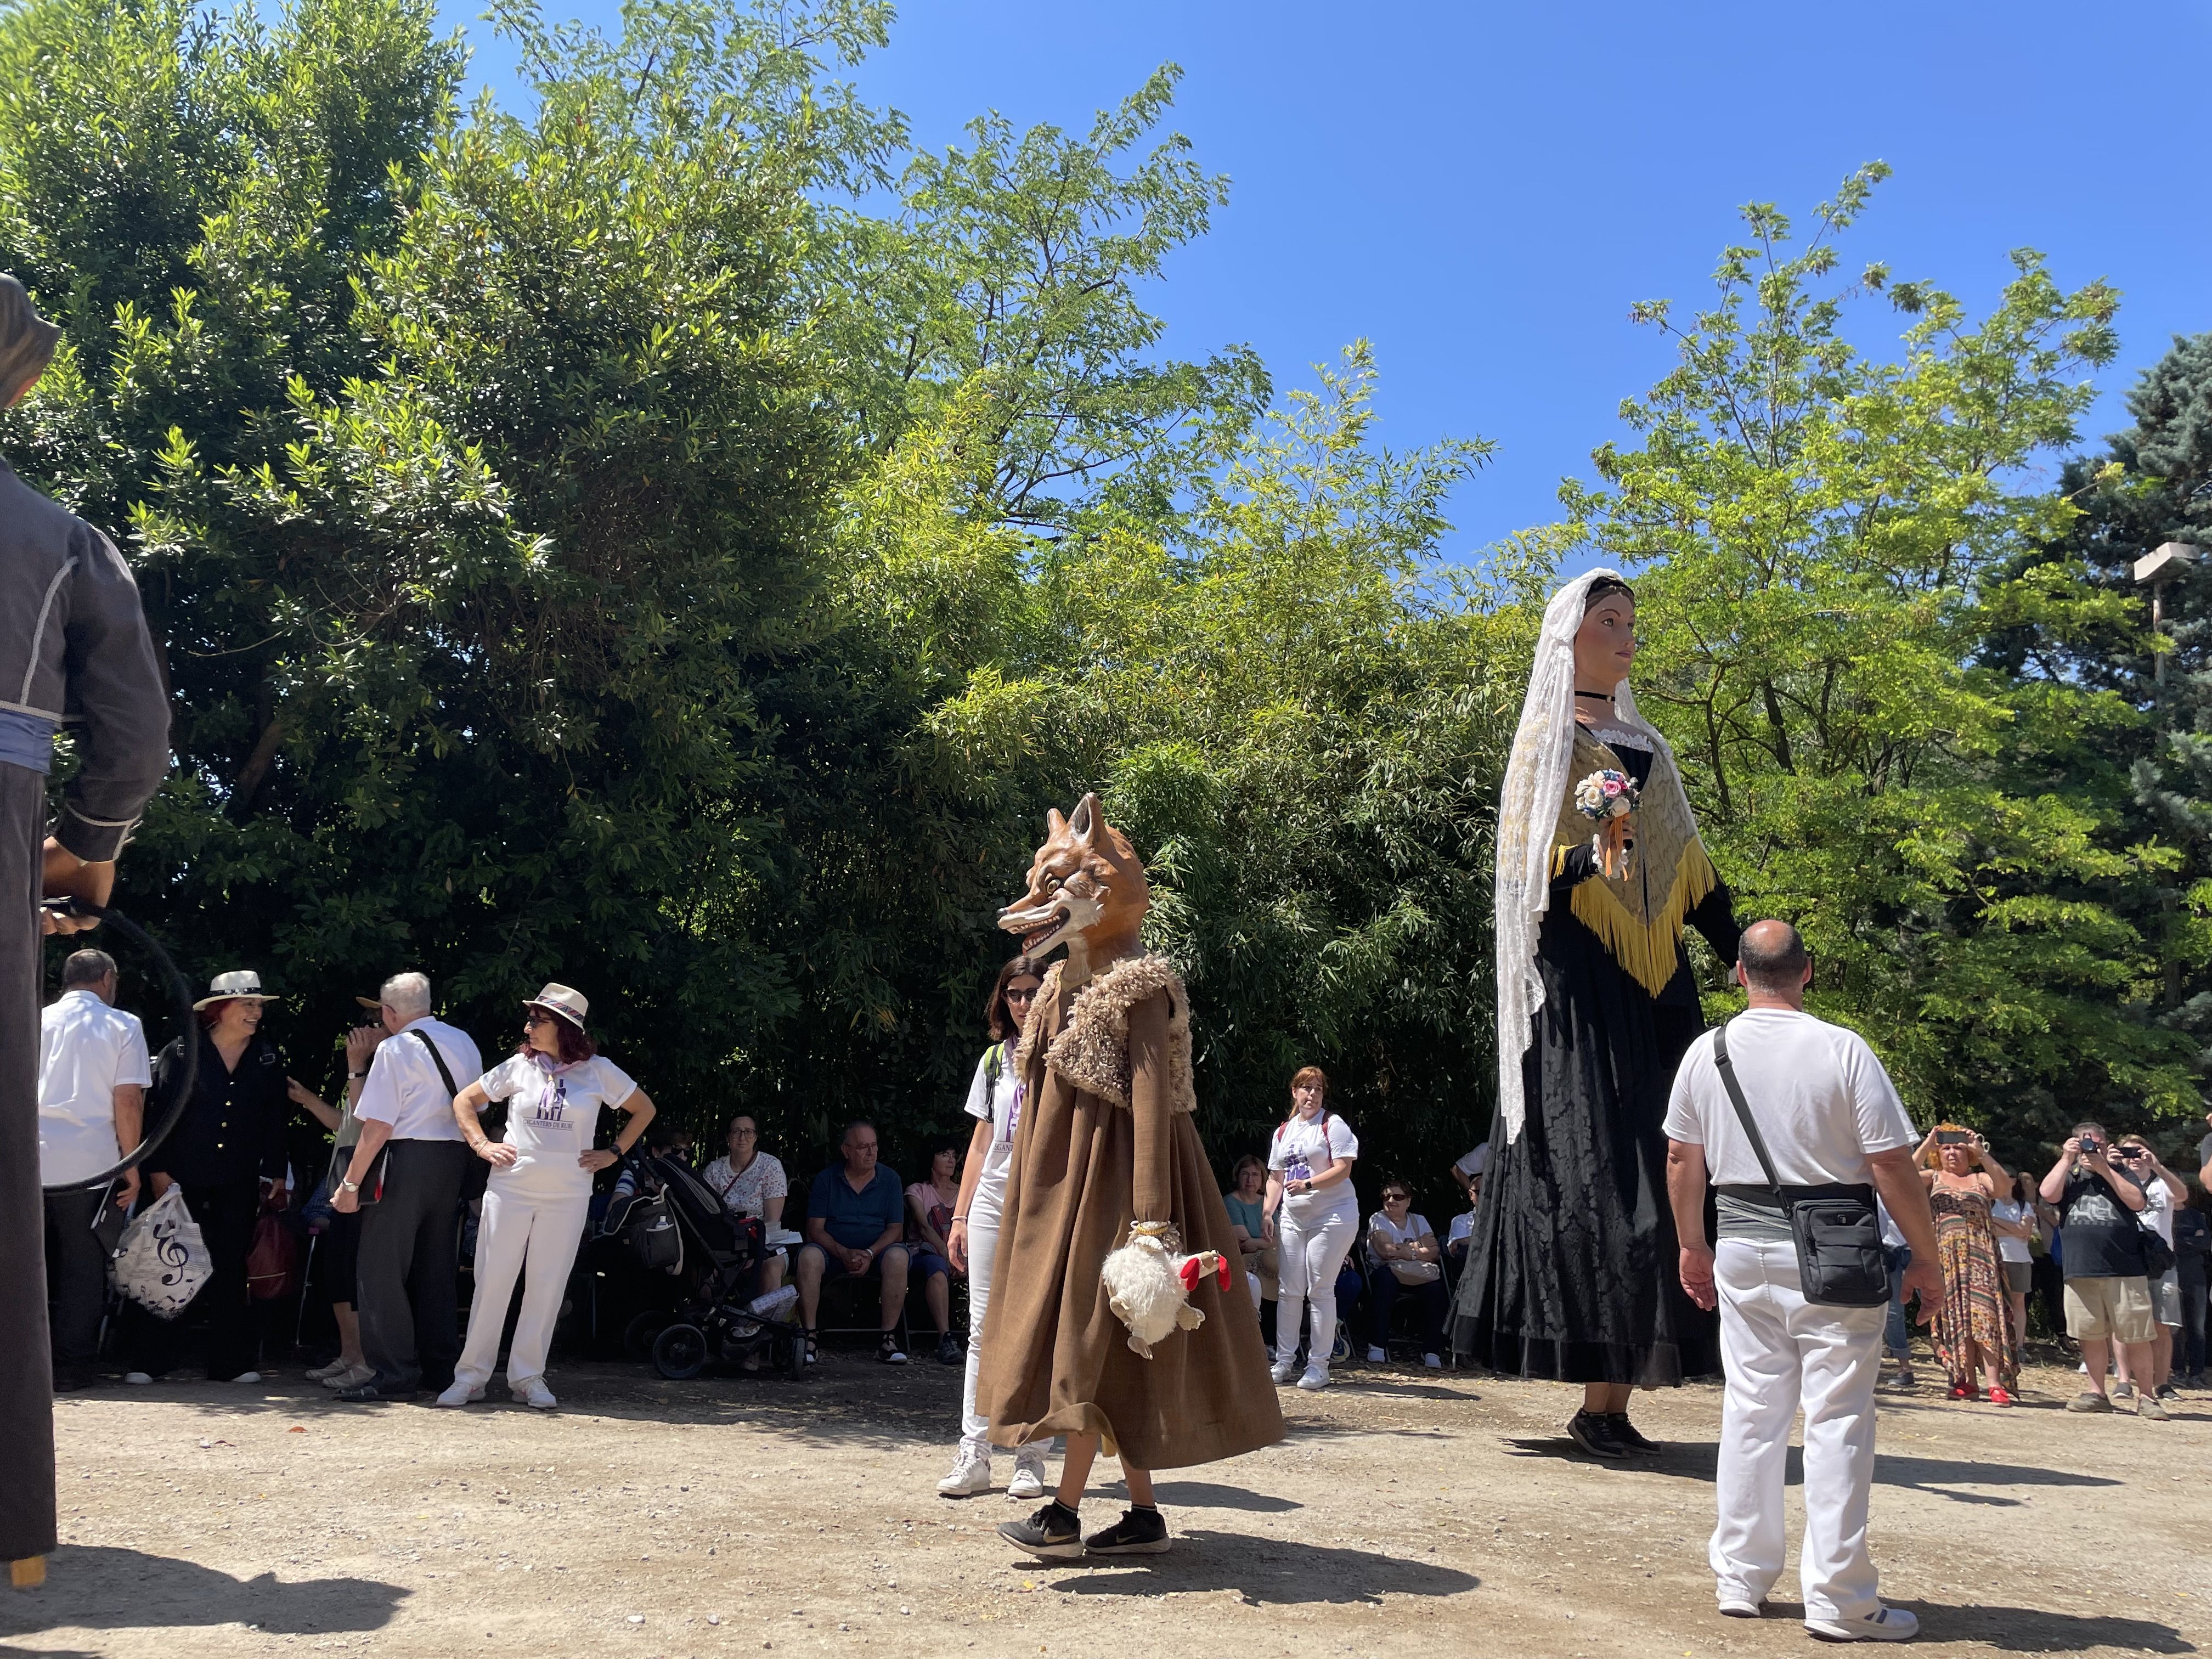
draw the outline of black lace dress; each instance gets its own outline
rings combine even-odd
[[[1656,1000],[1569,908],[1571,889],[1595,872],[1588,847],[1569,851],[1541,924],[1537,952],[1546,996],[1523,1059],[1526,1115],[1520,1136],[1509,1145],[1497,1123],[1453,1322],[1455,1347],[1477,1363],[1506,1375],[1577,1382],[1667,1385],[1719,1372],[1717,1316],[1697,1309],[1680,1288],[1677,1237],[1666,1192],[1663,1118],[1678,1063],[1705,1024],[1685,949],[1678,939],[1676,972]],[[1687,915],[1725,962],[1736,959],[1738,934],[1728,889],[1720,884]],[[1618,744],[1619,757],[1640,786],[1650,780],[1651,755]]]

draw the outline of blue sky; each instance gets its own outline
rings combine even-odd
[[[1843,247],[1852,266],[1876,258],[1985,307],[2009,272],[2008,250],[2038,247],[2068,287],[2101,276],[2124,289],[2122,358],[2102,375],[2086,439],[2126,423],[2118,394],[2180,333],[2212,330],[2212,225],[2192,185],[2203,153],[2185,88],[2156,66],[2201,62],[2212,38],[2212,10],[2203,4],[1866,3],[1847,8],[1708,3],[1499,7],[1485,0],[1352,6],[1294,0],[908,0],[890,44],[855,76],[868,98],[905,112],[919,145],[943,147],[981,110],[1080,130],[1164,60],[1186,70],[1174,119],[1204,165],[1233,180],[1211,237],[1179,255],[1151,298],[1179,353],[1249,341],[1286,386],[1363,334],[1377,350],[1382,440],[1396,447],[1474,434],[1497,441],[1500,453],[1455,500],[1454,556],[1555,515],[1556,485],[1617,428],[1616,408],[1668,368],[1666,343],[1626,321],[1632,301],[1667,295],[1694,307],[1742,201],[1772,199],[1801,221],[1857,163],[1881,158],[1897,170]],[[471,28],[479,76],[506,95],[505,56],[464,3],[447,14]],[[611,25],[614,6],[594,0],[574,14]]]

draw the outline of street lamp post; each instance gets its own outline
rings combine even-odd
[[[2167,541],[2133,564],[2133,579],[2137,586],[2148,586],[2151,588],[2153,634],[2163,635],[2163,594],[2166,585],[2181,572],[2183,567],[2197,560],[2198,550],[2192,545]],[[2162,690],[2166,679],[2167,652],[2156,653],[2154,663],[2154,684]]]

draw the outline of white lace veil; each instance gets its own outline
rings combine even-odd
[[[1600,578],[1620,579],[1617,571],[1600,568],[1583,574],[1558,590],[1547,605],[1505,776],[1498,823],[1495,893],[1498,1104],[1509,1143],[1517,1139],[1524,1121],[1523,1056],[1533,1038],[1533,1019],[1545,1000],[1536,957],[1538,935],[1549,900],[1551,850],[1569,780],[1576,726],[1574,641],[1584,616],[1588,590]],[[1644,736],[1671,760],[1671,749],[1638,712],[1628,680],[1613,689],[1613,714],[1619,725]]]

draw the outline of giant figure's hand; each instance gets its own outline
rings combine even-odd
[[[47,898],[76,898],[104,908],[112,896],[116,865],[109,862],[84,862],[48,836],[42,849],[42,896]],[[42,907],[40,912],[41,933],[46,935],[74,933],[97,927],[98,919],[89,915],[61,915]]]

